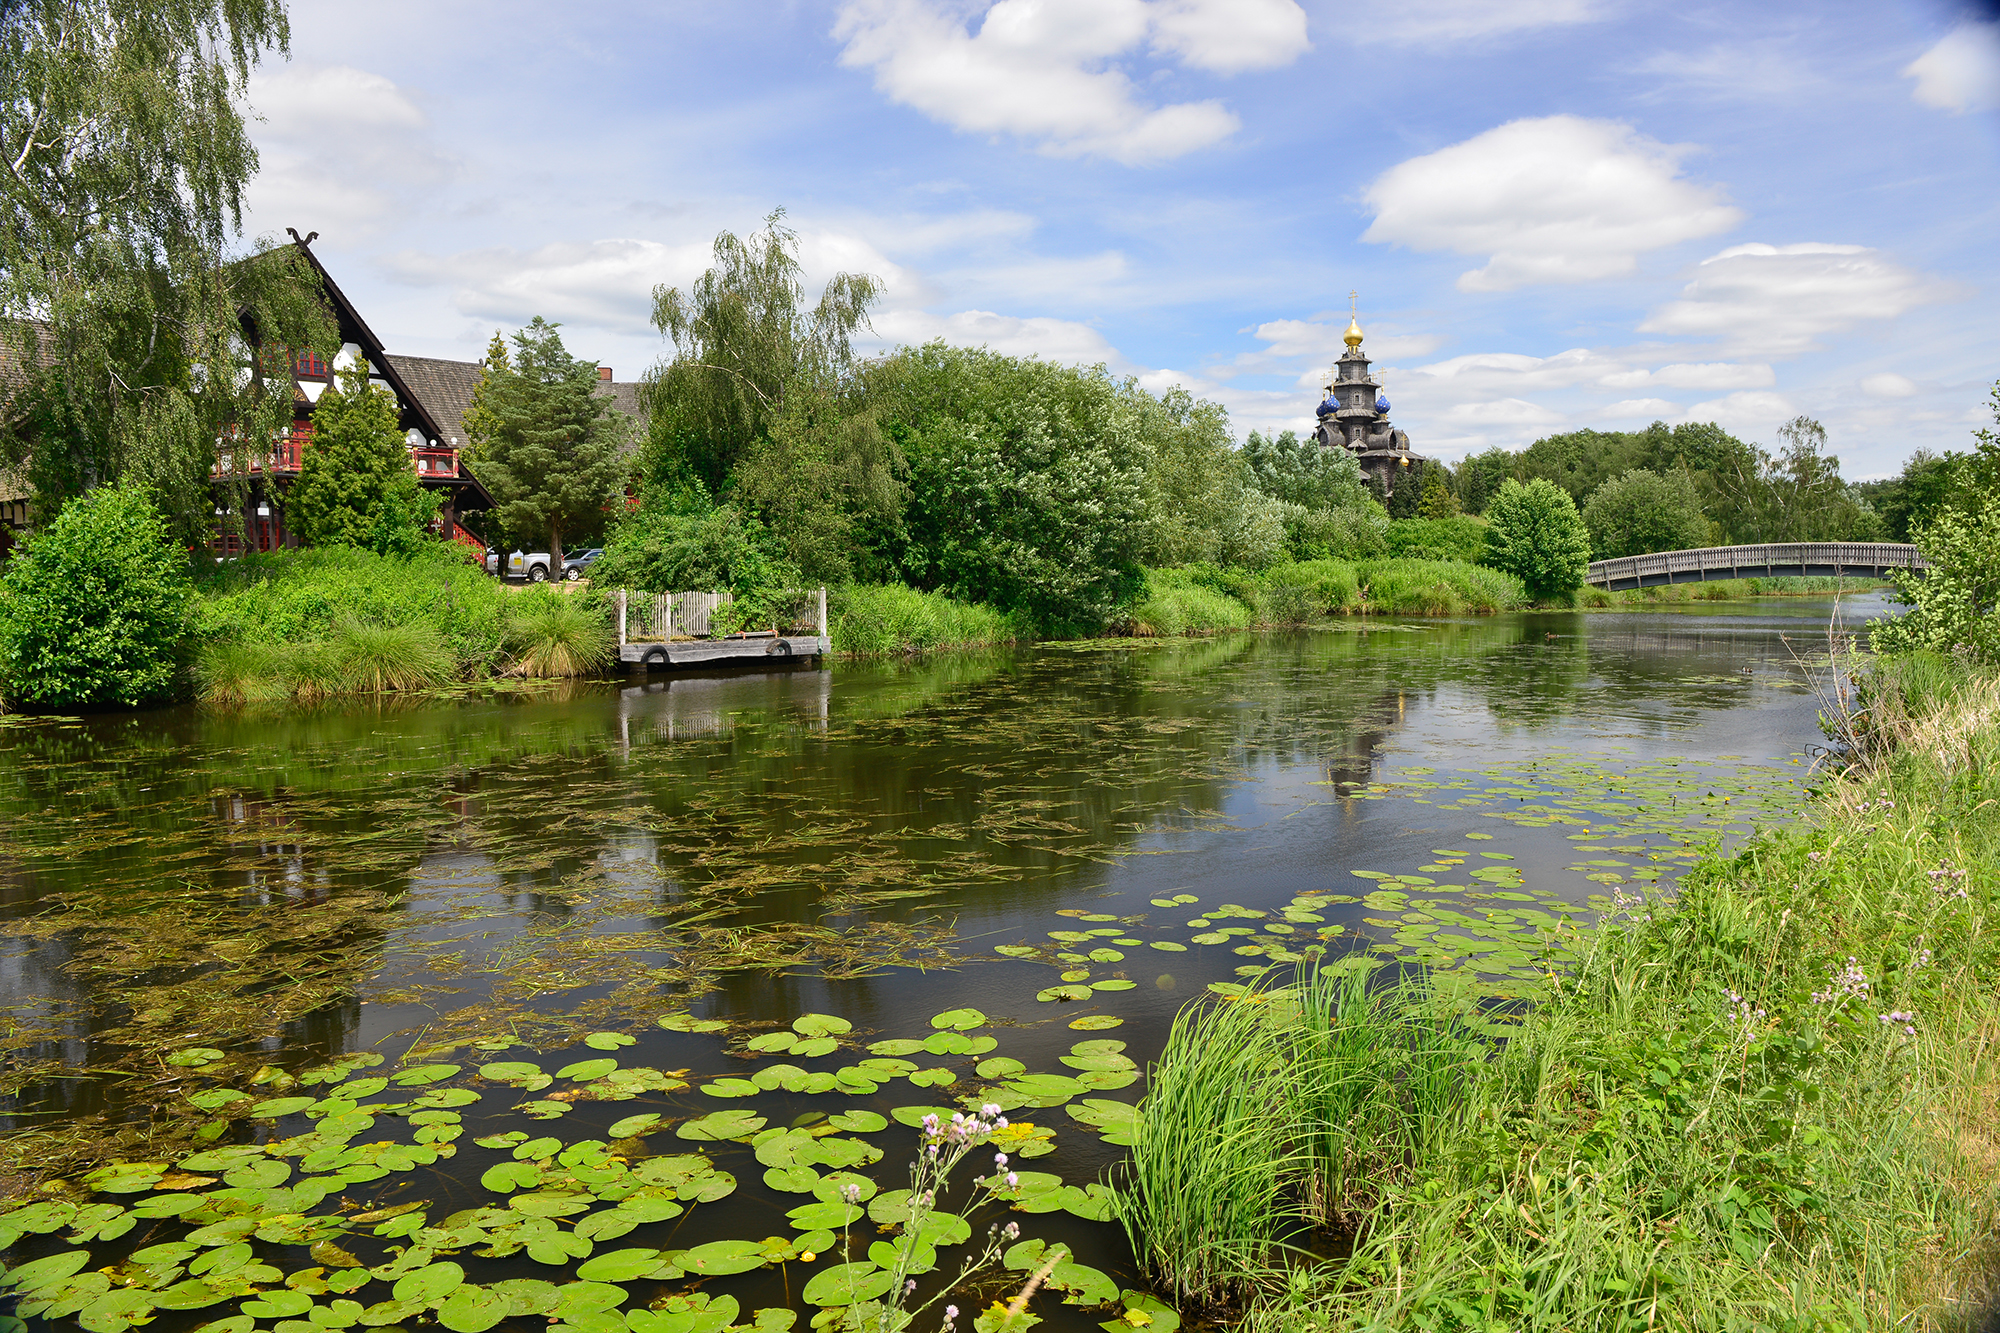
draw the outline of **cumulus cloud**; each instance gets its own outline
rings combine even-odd
[[[1255,327],[1254,336],[1268,344],[1268,354],[1286,358],[1308,356],[1318,359],[1330,359],[1342,351],[1346,318],[1335,321],[1284,320],[1269,321]],[[1438,347],[1442,340],[1437,335],[1417,334],[1370,335],[1363,349],[1375,360],[1388,360],[1427,355]]]
[[[658,282],[683,283],[700,274],[711,260],[711,247],[702,241],[675,246],[648,240],[619,238],[579,242],[558,242],[529,251],[497,247],[442,256],[408,251],[387,258],[389,275],[413,286],[449,286],[453,305],[462,315],[519,325],[538,315],[566,324],[581,324],[629,335],[650,332],[651,288]]]
[[[1095,327],[1079,322],[1047,317],[1019,317],[981,310],[967,310],[941,316],[915,309],[885,311],[873,320],[875,337],[885,346],[902,343],[919,344],[940,338],[953,345],[984,347],[1013,356],[1039,356],[1046,360],[1075,365],[1107,364],[1116,369],[1130,369],[1130,364]]]
[[[1701,263],[1679,298],[1655,309],[1640,326],[1640,331],[1717,338],[1731,351],[1755,355],[1789,355],[1813,349],[1819,336],[1868,320],[1889,320],[1920,304],[1949,298],[1954,293],[1945,285],[1892,262],[1874,250],[1862,246],[1807,243],[1782,246],[1754,243],[1725,249]]]
[[[1688,147],[1659,144],[1623,123],[1560,115],[1509,122],[1461,143],[1403,162],[1371,183],[1364,198],[1376,215],[1363,240],[1488,257],[1484,266],[1462,274],[1457,285],[1464,291],[1507,291],[1530,285],[1580,283],[1633,273],[1642,253],[1727,230],[1743,218],[1716,187],[1689,181],[1680,172]]]
[[[1642,385],[1703,390],[1732,389],[1767,387],[1775,382],[1775,374],[1770,364],[1718,362],[1669,364],[1652,370],[1637,368],[1606,375],[1598,382],[1607,387],[1626,388]]]
[[[1799,414],[1799,408],[1789,399],[1779,393],[1748,391],[1730,394],[1722,398],[1698,403],[1689,409],[1688,418],[1692,420],[1713,421],[1740,437],[1771,439],[1779,426]]]
[[[1594,415],[1610,420],[1644,420],[1649,421],[1677,417],[1681,410],[1678,404],[1659,398],[1623,399],[1596,410]]]
[[[1899,374],[1885,372],[1865,377],[1859,384],[1864,393],[1877,397],[1897,399],[1915,396],[1919,391],[1918,386],[1911,380]]]
[[[432,143],[428,120],[411,94],[383,76],[349,66],[294,65],[253,76],[248,101],[262,119],[248,126],[260,155],[260,170],[248,190],[247,209],[252,230],[318,230],[335,246],[366,239],[395,223],[460,174],[460,164]]]
[[[834,26],[843,65],[873,69],[877,88],[892,99],[963,132],[1017,135],[1055,156],[1100,156],[1132,166],[1169,160],[1218,142],[1239,128],[1238,118],[1216,99],[1147,105],[1133,79],[1110,62],[1147,47],[1187,64],[1224,73],[1286,64],[1306,49],[1305,16],[1291,0],[999,0],[985,9],[974,32],[955,9],[935,0],[845,0]]]
[[[1911,95],[1922,104],[1958,113],[2000,107],[2000,23],[1974,21],[1960,25],[1900,72],[1916,82]]]
[[[1507,398],[1493,401],[1456,404],[1445,413],[1449,419],[1458,422],[1511,425],[1547,425],[1564,421],[1563,414],[1538,404],[1517,398]]]

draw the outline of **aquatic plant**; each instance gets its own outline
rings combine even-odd
[[[330,656],[337,667],[339,683],[344,692],[377,693],[420,689],[445,683],[453,676],[453,662],[441,639],[430,626],[420,623],[382,625],[347,619],[337,625],[330,647]]]
[[[1211,633],[1248,628],[1255,617],[1247,605],[1198,579],[1200,574],[1184,569],[1148,569],[1141,601],[1124,613],[1124,629],[1137,636],[1174,636]]]
[[[987,605],[957,600],[940,592],[926,592],[900,585],[855,585],[831,589],[828,603],[829,635],[837,652],[855,656],[873,656],[951,648],[980,647],[1011,643],[1031,636],[1022,622]]]
[[[591,593],[566,593],[544,588],[522,592],[506,614],[507,648],[515,658],[511,673],[536,678],[574,677],[604,668],[616,657],[616,639],[602,595]]]
[[[280,659],[283,651],[274,644],[223,642],[206,645],[195,655],[194,670],[197,695],[206,704],[235,705],[281,697],[284,691]]]
[[[1519,579],[1500,570],[1464,563],[1409,560],[1364,562],[1355,567],[1361,586],[1362,607],[1369,613],[1413,615],[1490,614],[1524,605],[1528,596]]]

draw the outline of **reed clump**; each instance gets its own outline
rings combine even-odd
[[[572,678],[602,670],[616,658],[617,639],[604,598],[596,593],[564,594],[548,589],[535,589],[521,594],[507,610],[505,645],[514,658],[509,673],[531,678]]]
[[[1582,945],[1582,961],[1526,1012],[1501,1019],[1414,975],[1360,981],[1366,959],[1323,965],[1282,990],[1205,1007],[1229,1020],[1182,1016],[1154,1073],[1118,1206],[1142,1263],[1195,1300],[1230,1306],[1251,1333],[1365,1329],[1941,1329],[1967,1326],[2000,1295],[2000,1059],[2000,682],[1963,662],[1954,676],[1933,664],[1893,665],[1867,688],[1895,699],[1894,742],[1826,786],[1808,823],[1765,835],[1740,854],[1699,865],[1672,902],[1619,894]],[[1251,1086],[1260,1109],[1203,1116],[1177,1088],[1202,1084],[1226,1097],[1217,1067],[1264,1072]],[[1236,1192],[1273,1199],[1265,1213],[1188,1202]],[[1226,1255],[1241,1265],[1192,1267],[1184,1254]],[[1312,1256],[1345,1247],[1337,1263]]]
[[[1030,637],[1018,620],[987,605],[960,601],[940,592],[927,592],[901,585],[856,585],[831,590],[828,607],[829,634],[836,652],[852,656],[884,656],[939,649],[987,647],[1011,643]]]

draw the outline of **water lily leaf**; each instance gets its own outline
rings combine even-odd
[[[283,1184],[292,1174],[292,1167],[282,1160],[266,1159],[242,1163],[228,1170],[223,1178],[229,1186],[241,1188],[270,1188]]]
[[[761,1034],[746,1042],[746,1049],[759,1052],[781,1052],[791,1050],[800,1040],[797,1034],[789,1031],[778,1031]]]
[[[556,1071],[556,1076],[583,1082],[592,1081],[602,1078],[618,1068],[618,1061],[613,1058],[600,1058],[571,1063]]]
[[[868,1133],[877,1132],[887,1127],[888,1120],[876,1112],[865,1110],[851,1110],[830,1116],[827,1123],[840,1130],[851,1133]]]
[[[619,1286],[598,1282],[578,1281],[565,1284],[556,1288],[556,1301],[551,1313],[556,1318],[565,1319],[575,1315],[594,1313],[613,1309],[623,1304],[628,1294]]]
[[[762,1266],[766,1261],[761,1243],[744,1240],[721,1240],[696,1246],[672,1256],[674,1265],[689,1273],[707,1276],[724,1275],[745,1272]]]
[[[454,1333],[484,1333],[512,1313],[512,1301],[509,1295],[494,1288],[465,1284],[454,1289],[436,1308],[436,1317],[440,1324]]]
[[[956,1082],[956,1073],[948,1068],[938,1067],[927,1069],[918,1069],[911,1072],[906,1076],[912,1085],[920,1087],[934,1087],[947,1086]]]
[[[821,1178],[810,1166],[794,1165],[785,1167],[773,1167],[764,1173],[763,1179],[767,1187],[781,1192],[796,1193],[813,1193]]]
[[[566,1216],[588,1210],[593,1202],[591,1195],[562,1191],[540,1191],[533,1193],[516,1195],[509,1199],[508,1207],[531,1216],[548,1217]]]
[[[795,1065],[780,1063],[760,1068],[750,1080],[756,1088],[767,1091],[781,1087],[790,1090],[801,1087],[808,1076],[807,1071]]]
[[[707,1095],[723,1098],[734,1098],[752,1096],[761,1091],[757,1084],[749,1080],[731,1077],[722,1077],[713,1079],[700,1085],[700,1091]]]
[[[1089,986],[1069,984],[1045,989],[1038,992],[1035,998],[1039,1001],[1075,1001],[1089,998],[1092,990]]]
[[[484,1188],[499,1193],[510,1193],[520,1189],[534,1189],[540,1185],[544,1174],[541,1168],[532,1162],[510,1161],[496,1164],[485,1171],[479,1180]]]
[[[579,1233],[553,1230],[529,1235],[524,1242],[523,1248],[528,1257],[536,1262],[552,1266],[564,1266],[573,1260],[589,1256],[594,1244],[589,1237]]]
[[[863,1215],[862,1208],[839,1202],[821,1202],[804,1205],[790,1210],[787,1215],[795,1229],[803,1231],[818,1230],[833,1230],[845,1227]]]
[[[355,1255],[328,1239],[321,1239],[310,1246],[309,1253],[314,1262],[325,1267],[340,1268],[355,1268],[361,1266],[361,1262]]]
[[[213,1088],[191,1095],[187,1100],[193,1105],[202,1110],[214,1110],[232,1103],[249,1100],[249,1094],[230,1088]]]
[[[831,1174],[815,1182],[810,1192],[823,1202],[850,1202],[866,1204],[878,1193],[878,1187],[872,1179],[849,1172],[844,1171]],[[844,1196],[843,1191],[852,1192],[854,1197],[850,1200]]]
[[[203,1047],[191,1047],[176,1051],[165,1057],[165,1063],[178,1067],[197,1067],[224,1059],[224,1051]]]
[[[663,1117],[657,1113],[648,1113],[626,1117],[614,1123],[607,1132],[612,1139],[621,1139],[642,1136],[659,1128]]]
[[[793,1020],[792,1029],[807,1038],[838,1037],[851,1033],[854,1025],[848,1020],[837,1016],[815,1013],[807,1013]]]
[[[1106,1030],[1123,1025],[1124,1019],[1108,1015],[1091,1015],[1073,1020],[1067,1025],[1074,1030]]]
[[[676,1137],[697,1141],[727,1141],[748,1138],[766,1125],[766,1119],[746,1110],[725,1110],[711,1113],[682,1123],[676,1127]]]
[[[872,1262],[858,1261],[831,1266],[816,1274],[803,1290],[802,1297],[807,1303],[824,1307],[845,1306],[879,1298],[888,1291],[894,1275],[880,1269]]]
[[[1090,983],[1090,989],[1101,992],[1129,990],[1136,986],[1136,982],[1128,979],[1105,979]]]
[[[264,1318],[288,1318],[302,1315],[312,1308],[314,1303],[311,1295],[289,1290],[274,1290],[261,1293],[257,1299],[245,1302],[240,1308],[245,1313]]]
[[[1175,1333],[1181,1323],[1180,1315],[1153,1295],[1127,1289],[1119,1293],[1119,1300],[1125,1311],[1115,1319],[1100,1323],[1099,1327],[1109,1333]]]
[[[890,1114],[897,1122],[913,1128],[920,1127],[925,1117],[931,1115],[936,1115],[940,1122],[948,1122],[953,1112],[953,1108],[946,1106],[905,1106],[892,1109]]]
[[[985,1025],[988,1021],[987,1016],[977,1009],[963,1008],[946,1011],[931,1018],[931,1026],[935,1028],[948,1028],[962,1031]]]
[[[404,1069],[393,1076],[393,1081],[397,1086],[406,1087],[424,1086],[442,1081],[459,1073],[461,1067],[455,1064],[425,1064]]]
[[[1021,1061],[1008,1057],[994,1057],[981,1061],[975,1068],[975,1073],[982,1079],[995,1079],[1026,1071],[1026,1067]]]
[[[512,1146],[512,1155],[516,1160],[527,1161],[540,1161],[552,1158],[562,1150],[563,1145],[560,1139],[550,1136],[543,1136],[530,1139],[524,1137]]]
[[[666,1030],[692,1033],[711,1032],[724,1029],[728,1026],[727,1021],[697,1018],[687,1014],[675,1014],[659,1018],[657,1025]]]
[[[1014,957],[1033,957],[1039,954],[1040,950],[1032,946],[1014,945],[1000,945],[994,947],[994,952],[1002,955]]]
[[[635,1045],[635,1038],[623,1033],[599,1031],[587,1035],[583,1040],[583,1044],[592,1049],[599,1050],[613,1050]]]
[[[52,1287],[80,1271],[89,1260],[89,1251],[75,1250],[30,1261],[0,1274],[0,1288],[12,1287],[24,1293],[37,1291]]]
[[[616,1282],[633,1281],[650,1273],[659,1266],[660,1250],[649,1248],[631,1248],[610,1251],[594,1256],[579,1266],[576,1276],[587,1281]]]
[[[898,1057],[923,1052],[927,1047],[925,1040],[907,1039],[888,1039],[869,1044],[867,1048],[873,1055]]]
[[[814,1146],[814,1156],[820,1163],[838,1168],[846,1168],[875,1162],[883,1156],[882,1150],[861,1140],[840,1138],[821,1138]]]
[[[801,1058],[818,1057],[831,1053],[839,1047],[838,1038],[828,1036],[811,1038],[800,1041],[793,1047],[790,1053]]]

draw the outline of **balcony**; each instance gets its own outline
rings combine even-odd
[[[262,457],[244,453],[234,447],[225,447],[212,471],[213,476],[252,475],[290,476],[300,472],[304,455],[312,440],[311,431],[295,428],[292,434],[274,441],[269,454]],[[411,449],[413,467],[420,480],[439,479],[456,479],[464,476],[458,450],[451,448],[426,448]]]
[[[455,478],[461,475],[458,450],[448,448],[420,448],[412,451],[417,473],[420,478]]]

